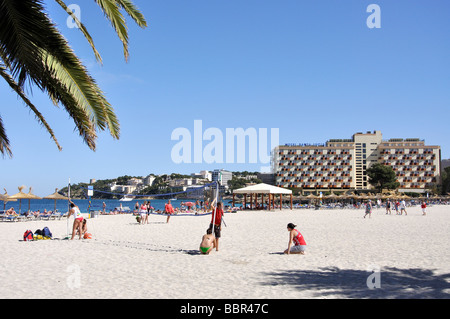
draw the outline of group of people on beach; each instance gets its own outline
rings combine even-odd
[[[199,249],[201,254],[207,255],[214,249],[219,252],[219,240],[221,237],[221,233],[224,211],[222,202],[218,202],[216,207],[214,200],[211,206],[212,210],[211,219],[209,226],[202,238]],[[74,220],[71,239],[72,241],[77,234],[79,239],[92,237],[87,231],[87,222],[84,218],[78,206],[71,201],[70,201],[70,209],[68,217],[74,215]],[[301,233],[296,229],[296,225],[290,223],[286,226],[289,233],[289,238],[288,247],[284,252],[284,254],[304,254],[306,249],[306,243]],[[166,223],[168,223],[171,215],[174,211],[170,200],[165,204],[165,211],[168,215]],[[143,204],[147,206],[141,208],[142,211],[149,211],[150,202]]]
[[[391,208],[395,210],[397,215],[403,215],[404,212],[406,217],[407,215],[406,204],[405,200],[391,202],[389,199],[386,203],[386,215],[388,214],[392,214]],[[370,219],[371,218],[371,214],[373,210],[373,205],[371,200],[368,200],[365,204],[365,212],[364,219],[368,214]],[[425,217],[426,213],[427,205],[425,201],[422,201],[421,205],[422,213]],[[380,203],[377,207],[381,207]]]
[[[206,231],[206,233],[202,238],[199,249],[202,254],[209,254],[214,248],[219,252],[219,240],[221,236],[221,229],[223,221],[223,217],[224,213],[222,204],[223,203],[219,202],[216,208],[213,204],[212,207],[213,211],[209,227]],[[296,225],[290,222],[287,226],[287,230],[289,231],[289,237],[288,248],[284,252],[284,254],[305,254],[306,246],[306,242],[304,238],[300,232],[296,229]]]

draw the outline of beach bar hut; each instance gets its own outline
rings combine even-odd
[[[247,203],[247,195],[251,196],[250,197],[250,207],[253,208],[253,203],[257,204],[258,196],[261,195],[261,201],[262,207],[264,204],[264,198],[267,194],[268,200],[268,205],[269,209],[274,208],[275,196],[279,194],[280,204],[280,211],[282,208],[282,195],[290,195],[290,208],[292,211],[292,202],[293,200],[292,195],[292,191],[287,189],[263,183],[253,185],[246,187],[234,190],[233,193],[233,208],[235,204],[235,194],[242,194],[244,197],[244,208]]]

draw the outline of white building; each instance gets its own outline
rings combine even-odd
[[[391,166],[397,175],[397,180],[400,184],[399,191],[423,191],[431,188],[440,179],[440,146],[432,145],[425,145],[424,141],[417,138],[399,138],[384,140],[380,131],[363,133],[355,133],[351,139],[331,139],[324,144],[286,144],[275,149],[273,160],[276,186],[284,187],[321,190],[337,189],[342,190],[352,189],[361,190],[372,189],[367,174],[367,169],[375,163]]]
[[[226,187],[224,188],[228,188],[228,181],[232,179],[233,175],[232,172],[225,170],[221,169],[219,170],[217,169],[212,172],[212,181],[218,181],[220,185]]]
[[[194,173],[190,175],[194,176],[192,177],[204,179],[210,181],[212,181],[212,173],[210,171],[204,170],[198,173]]]
[[[155,176],[150,174],[151,175],[146,176],[143,180],[143,184],[146,186],[152,186],[153,183],[156,178]]]

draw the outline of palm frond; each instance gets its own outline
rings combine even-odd
[[[9,141],[7,137],[6,132],[3,125],[2,117],[0,115],[0,152],[3,156],[8,155],[11,159],[12,155],[12,152],[10,146]]]
[[[139,27],[143,28],[147,27],[147,23],[145,18],[143,14],[140,11],[134,4],[132,1],[128,0],[116,0],[117,4],[126,11],[128,15],[132,18]]]
[[[91,36],[84,25],[78,18],[67,6],[62,0],[55,0],[71,17],[74,21],[89,43],[92,49],[97,60],[101,63],[102,63],[102,59],[99,53],[94,44],[94,42]]]
[[[111,23],[123,45],[124,55],[127,61],[129,56],[128,47],[128,29],[124,17],[120,11],[118,3],[114,0],[95,0],[102,10],[106,17]]]
[[[45,128],[52,138],[60,151],[62,149],[53,131],[42,115],[37,109],[31,102],[20,87],[14,80],[6,71],[6,68],[0,64],[0,75],[8,84],[15,93],[19,96],[35,115],[39,123]],[[6,135],[5,131],[2,126],[0,129],[0,152],[3,154],[7,153],[10,157],[12,155]]]
[[[103,93],[54,25],[45,14],[41,0],[0,0],[0,56],[8,68],[12,78],[16,78],[17,85],[22,89],[27,81],[35,85],[41,90],[48,93],[50,97],[55,104],[61,103],[73,119],[80,134],[91,149],[95,150],[96,129],[104,130],[107,126],[114,138],[119,138],[119,124],[111,106],[106,100]]]

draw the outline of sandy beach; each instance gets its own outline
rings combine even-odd
[[[65,238],[68,223],[64,221],[0,222],[0,240],[2,244],[0,264],[0,295],[4,298],[189,298],[228,299],[367,298],[450,298],[450,206],[429,206],[427,216],[422,216],[420,206],[408,207],[408,216],[386,215],[384,209],[375,209],[371,219],[363,218],[364,210],[316,210],[244,211],[226,214],[219,251],[206,256],[198,253],[200,241],[209,224],[210,216],[173,216],[166,225],[166,216],[151,215],[149,225],[139,225],[132,215],[103,216],[88,220],[88,227],[95,237],[91,240],[44,240],[33,242],[22,242],[22,236],[26,229],[36,230],[48,225],[55,238]],[[290,222],[297,224],[308,245],[306,255],[282,255],[288,244],[288,232],[285,225]],[[379,285],[368,289],[369,276]]]

